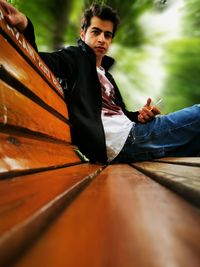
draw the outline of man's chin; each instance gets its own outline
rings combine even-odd
[[[95,50],[95,53],[97,57],[104,57],[106,53],[104,49],[104,51],[101,51]]]

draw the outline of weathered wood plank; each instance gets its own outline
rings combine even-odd
[[[132,165],[147,175],[151,177],[157,181],[173,190],[194,203],[199,206],[200,206],[200,167],[189,166],[177,165],[165,163],[157,162],[141,162],[139,163],[133,163]]]
[[[36,133],[37,132],[65,141],[70,142],[71,138],[70,136],[69,125],[38,105],[34,102],[0,80],[0,127],[5,127],[6,125],[10,125],[27,129]]]
[[[39,56],[22,34],[18,32],[15,28],[11,27],[7,22],[4,17],[4,13],[2,9],[0,9],[0,23],[1,35],[2,33],[11,44],[12,42],[12,46],[16,46],[15,47],[19,53],[20,52],[26,60],[27,61],[31,64],[34,68],[48,83],[54,89],[63,97],[64,97],[63,91],[59,83],[56,78],[51,72],[49,69],[41,59]]]
[[[200,157],[167,157],[169,158],[164,158],[153,160],[157,162],[162,162],[178,164],[182,165],[195,166],[200,167]]]
[[[54,91],[48,85],[41,77],[26,61],[1,35],[0,38],[0,49],[1,53],[0,62],[1,67],[0,72],[0,78],[4,80],[4,81],[12,86],[15,84],[14,87],[18,90],[27,95],[29,94],[33,99],[35,93],[35,98],[37,97],[42,100],[45,104],[49,106],[57,112],[61,114],[63,117],[68,118],[68,114],[66,105],[63,99]],[[21,82],[22,86],[19,86]],[[23,87],[24,84],[25,90]]]
[[[24,176],[18,177],[14,179],[6,180],[0,182],[0,235],[0,266],[8,266],[8,262],[14,258],[19,253],[30,243],[32,239],[37,238],[37,236],[51,221],[71,200],[91,179],[101,171],[101,166],[89,164],[82,164],[61,169]]]
[[[130,166],[117,164],[118,165],[109,166],[99,175],[89,185],[71,204],[31,248],[14,266],[27,266],[31,267],[40,266],[52,266],[89,267],[87,266],[98,267],[106,266],[113,267],[131,267],[135,266],[140,267],[166,267],[170,266],[193,267],[199,267],[200,263],[200,215],[198,210],[189,204],[177,195],[140,173]]]
[[[79,163],[82,162],[75,151],[75,147],[69,144],[54,142],[56,141],[37,139],[33,139],[29,137],[18,136],[13,134],[0,133],[0,179],[3,179],[29,172],[40,171],[46,169],[50,169]]]

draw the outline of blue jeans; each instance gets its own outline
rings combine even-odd
[[[140,123],[136,123],[132,128],[124,146],[122,150],[119,154],[114,161],[121,162],[131,162],[149,160],[156,158],[167,157],[178,157],[195,156],[200,155],[200,104],[199,104],[165,115],[158,116],[153,120],[144,124]]]

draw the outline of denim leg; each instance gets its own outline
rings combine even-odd
[[[197,154],[200,154],[200,103],[191,107],[186,108],[166,115],[158,116],[153,120],[145,124],[137,123],[133,126],[131,130],[128,138],[122,150],[118,156],[117,155],[116,161],[123,162],[129,162],[146,160],[150,160],[154,158],[158,158],[168,156],[197,156]]]

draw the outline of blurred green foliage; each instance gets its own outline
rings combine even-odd
[[[176,110],[176,109],[191,105],[195,103],[200,103],[200,55],[200,39],[194,38],[188,39],[183,39],[176,41],[170,43],[166,49],[168,56],[165,63],[167,67],[168,78],[166,79],[164,93],[165,91],[165,98],[170,105],[171,106],[166,107],[166,111]]]
[[[109,54],[117,59],[117,63],[112,71],[119,86],[128,108],[131,109],[136,109],[145,103],[147,97],[151,96],[154,100],[161,97],[164,99],[162,110],[165,113],[190,105],[200,102],[200,55],[200,0],[126,0],[122,1],[118,0],[98,0],[94,2],[107,3],[117,10],[121,18],[121,24],[118,32],[114,40],[113,46]],[[12,0],[11,3],[15,5],[30,18],[35,27],[37,43],[40,50],[49,51],[57,49],[65,45],[74,44],[79,36],[79,30],[82,11],[94,1],[88,0],[17,0]]]

